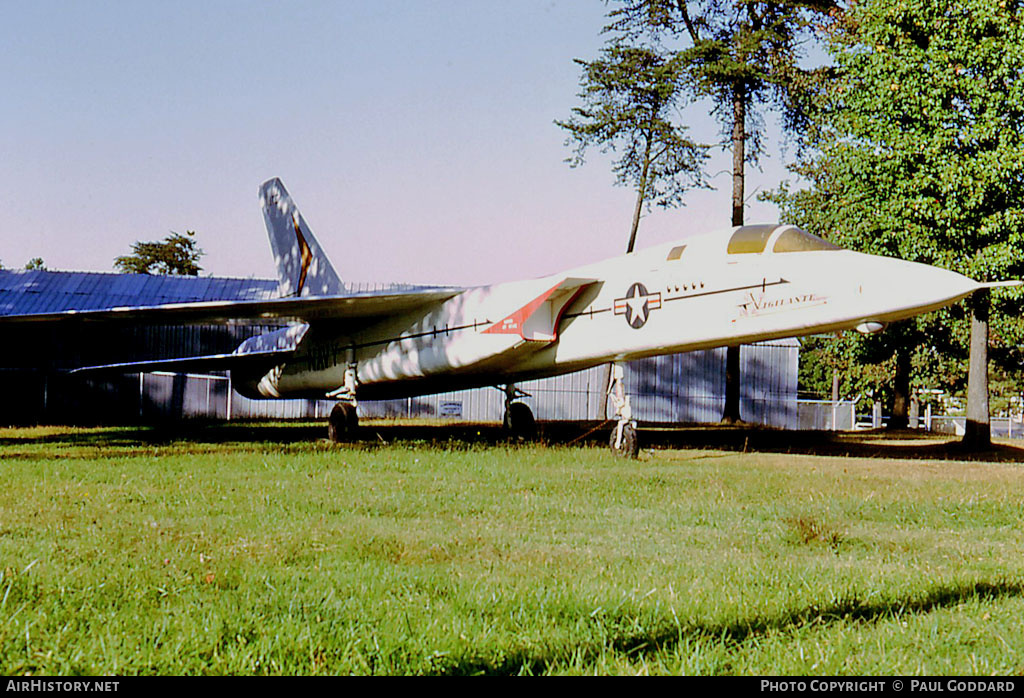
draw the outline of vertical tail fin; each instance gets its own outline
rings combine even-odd
[[[275,178],[264,183],[260,188],[260,201],[279,276],[279,292],[281,297],[336,295],[344,293],[344,285],[299,212],[297,207],[280,180]]]

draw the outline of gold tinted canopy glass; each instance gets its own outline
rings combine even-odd
[[[773,236],[776,236],[770,252],[779,253],[837,250],[841,248],[825,240],[796,227],[770,224],[743,226],[735,231],[729,241],[727,248],[727,254],[759,254],[764,253]]]
[[[838,250],[842,248],[799,228],[791,227],[783,232],[776,240],[772,252],[779,253],[833,250]]]
[[[735,231],[729,241],[727,249],[727,254],[759,254],[763,252],[771,235],[779,226],[772,224],[770,225],[756,225],[742,226]]]

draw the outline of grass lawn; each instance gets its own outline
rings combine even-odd
[[[1024,464],[935,458],[922,460],[691,448],[645,451],[639,461],[618,460],[601,447],[515,446],[491,441],[379,438],[344,448],[308,439],[309,426],[255,425],[167,434],[147,429],[0,428],[0,674],[826,674],[1022,674],[1024,660]]]

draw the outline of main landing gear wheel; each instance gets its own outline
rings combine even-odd
[[[619,434],[619,425],[612,429],[609,441],[609,446],[616,455],[623,457],[634,459],[638,458],[639,452],[639,440],[635,426],[631,423],[625,423],[621,425],[621,437]]]
[[[347,403],[338,403],[333,408],[328,419],[328,437],[331,442],[340,443],[352,441],[355,437],[358,426],[358,418],[355,406]]]
[[[358,383],[357,372],[357,365],[350,355],[348,366],[345,371],[342,384],[339,388],[326,394],[326,397],[338,400],[331,412],[328,419],[328,437],[331,442],[340,443],[354,440],[358,426],[357,405],[358,404],[356,395]]]
[[[511,436],[529,440],[536,436],[536,424],[534,416],[529,406],[521,402],[515,402],[507,405],[504,416],[503,427]]]
[[[531,409],[524,403],[515,401],[523,397],[529,397],[529,394],[517,388],[514,383],[508,383],[503,389],[505,397],[505,409],[503,423],[503,429],[513,437],[526,440],[532,440],[536,435],[536,423]]]

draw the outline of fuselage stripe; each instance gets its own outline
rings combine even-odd
[[[658,308],[662,302],[681,300],[687,300],[737,291],[743,291],[753,289],[758,289],[790,283],[788,280],[780,278],[779,280],[769,283],[764,282],[750,285],[682,295],[656,298],[648,301]],[[573,318],[621,309],[624,313],[626,302],[618,301],[611,307],[596,309],[590,308],[577,313],[566,313],[565,318]]]

